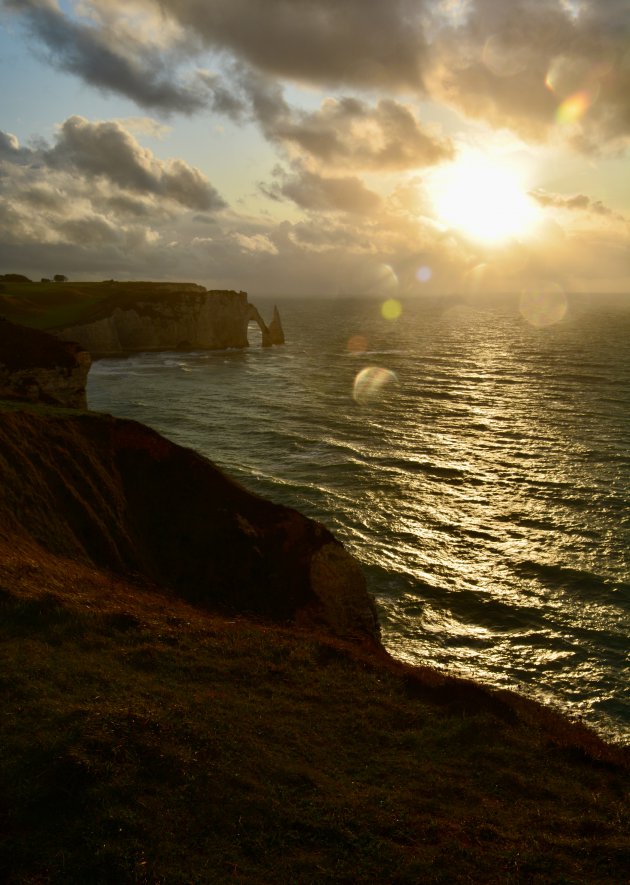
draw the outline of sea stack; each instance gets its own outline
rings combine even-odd
[[[272,319],[268,327],[270,342],[273,345],[281,345],[285,343],[285,338],[279,312],[277,306],[274,305],[274,307]]]

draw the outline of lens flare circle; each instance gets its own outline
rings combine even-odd
[[[529,324],[537,328],[542,328],[550,326],[562,321],[566,317],[568,310],[568,300],[565,292],[559,284],[549,283],[526,289],[521,294],[519,305],[521,315]]]
[[[368,340],[366,336],[359,334],[350,337],[348,341],[347,348],[349,352],[354,354],[363,353],[368,349]]]
[[[353,399],[360,404],[366,404],[375,400],[381,397],[385,388],[393,383],[397,383],[397,375],[392,371],[383,367],[369,366],[360,371],[355,377],[353,385]]]
[[[583,90],[568,97],[556,110],[556,122],[560,124],[570,124],[575,123],[582,119],[596,100],[598,93],[594,90]]]
[[[381,305],[381,314],[384,319],[391,321],[398,319],[402,313],[402,305],[397,299],[389,298]]]

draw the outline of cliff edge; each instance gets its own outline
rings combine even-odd
[[[94,413],[37,414],[26,407],[5,405],[0,423],[0,535],[28,537],[47,551],[154,584],[213,611],[257,617],[280,623],[319,627],[335,635],[378,643],[379,632],[375,610],[359,565],[324,526],[287,507],[280,506],[248,492],[201,455],[177,445],[139,423]]]
[[[10,883],[238,883],[299,882],[303,885],[441,882],[563,882],[568,884],[625,882],[629,868],[630,760],[628,753],[531,701],[391,659],[380,645],[374,609],[357,563],[322,525],[247,492],[205,459],[135,422],[6,399],[0,402],[0,810],[0,881]],[[29,353],[5,334],[4,364],[17,373],[56,346],[28,334]]]
[[[73,341],[60,341],[50,335],[0,319],[0,398],[21,399],[74,408],[87,409],[86,389],[87,379],[92,357],[81,345]]]
[[[284,343],[284,334],[276,307],[270,327],[265,322],[256,307],[249,303],[246,292],[222,291],[206,291],[200,286],[179,287],[156,284],[154,289],[122,288],[103,300],[90,312],[74,324],[54,331],[61,337],[78,341],[95,356],[107,356],[142,351],[248,348],[248,325],[252,320],[261,328],[263,347]]]

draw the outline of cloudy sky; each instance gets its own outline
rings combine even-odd
[[[585,292],[630,292],[630,0],[0,0],[0,272],[22,272],[36,279],[62,272],[75,279],[174,279],[264,294],[436,294],[477,290],[516,291],[546,286]]]

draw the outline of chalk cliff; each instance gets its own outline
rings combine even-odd
[[[281,343],[277,330],[279,319],[274,312],[274,332],[270,331],[256,308],[248,302],[247,293],[230,291],[207,291],[198,286],[163,287],[156,283],[153,295],[122,297],[118,295],[100,302],[95,313],[80,323],[57,331],[58,335],[67,340],[76,340],[96,357],[142,351],[243,348],[248,346],[247,329],[250,321],[255,321],[261,327],[263,347]]]
[[[87,409],[86,392],[87,377],[91,363],[91,355],[78,344],[71,341],[60,341],[45,333],[18,325],[2,319],[0,323],[0,398],[21,399],[75,408]]]

